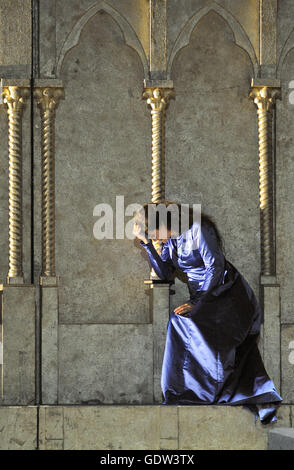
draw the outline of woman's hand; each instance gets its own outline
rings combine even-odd
[[[192,303],[188,302],[181,305],[175,309],[174,308],[174,313],[185,316],[189,311],[191,311],[194,305]]]
[[[145,245],[148,241],[145,236],[142,225],[138,224],[138,222],[134,222],[133,230],[133,234],[139,239],[142,240]]]

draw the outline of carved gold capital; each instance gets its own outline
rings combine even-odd
[[[26,103],[27,99],[29,96],[30,92],[28,87],[10,86],[4,86],[3,89],[2,93],[3,97],[3,102],[6,103],[9,111],[22,111],[24,106]]]
[[[147,104],[150,105],[151,109],[155,111],[163,111],[167,106],[169,102],[170,98],[174,97],[175,93],[173,89],[156,87],[154,88],[146,88],[143,93],[143,98],[147,99]]]
[[[23,110],[30,93],[29,86],[3,85],[3,78],[2,85],[3,89],[2,93],[3,99],[3,103],[7,105],[8,121],[8,143],[9,165],[9,187],[8,191],[9,205],[8,217],[9,231],[9,246],[8,261],[9,265],[7,277],[7,283],[23,283],[23,232],[22,190],[22,116]]]
[[[253,100],[259,110],[266,111],[272,111],[277,99],[281,99],[281,92],[280,88],[276,87],[262,86],[264,87],[258,86],[253,86],[252,90],[249,95],[249,98]]]
[[[48,111],[55,111],[59,104],[60,99],[64,98],[64,89],[60,87],[35,87],[34,92],[34,96],[37,101],[38,105],[43,112]]]

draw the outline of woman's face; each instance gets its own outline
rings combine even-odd
[[[171,231],[166,229],[166,227],[162,225],[159,229],[155,230],[155,232],[154,239],[157,241],[161,241],[159,242],[165,243],[171,236]]]

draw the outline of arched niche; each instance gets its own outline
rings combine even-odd
[[[180,50],[189,45],[192,32],[193,32],[196,26],[204,17],[213,12],[219,15],[229,26],[233,35],[234,42],[247,53],[252,63],[255,76],[258,72],[258,62],[254,48],[250,40],[243,27],[230,12],[217,3],[211,2],[210,4],[196,11],[184,26],[173,46],[168,62],[168,68],[167,72],[169,79],[170,77],[174,59]]]
[[[167,119],[166,144],[167,179],[166,188],[168,199],[189,203],[202,204],[202,209],[214,217],[224,238],[227,258],[243,273],[258,294],[258,284],[260,269],[260,251],[258,177],[258,146],[256,110],[248,96],[253,67],[247,52],[235,44],[234,35],[229,24],[216,11],[209,11],[197,24],[191,33],[188,45],[180,50],[174,59],[171,74],[176,92],[176,99],[171,102]],[[181,300],[177,295],[172,300],[176,305]]]
[[[144,71],[138,54],[126,44],[121,28],[115,20],[104,10],[100,10],[87,21],[80,34],[78,44],[65,54],[60,71],[60,77],[64,83],[66,98],[58,110],[58,130],[56,138],[58,151],[56,163],[56,268],[61,280],[59,295],[60,321],[64,323],[144,323],[149,321],[149,303],[141,282],[149,273],[148,265],[140,255],[132,240],[95,240],[93,233],[93,226],[98,217],[93,217],[93,209],[97,204],[108,203],[115,209],[116,195],[125,195],[125,205],[135,202],[143,203],[149,190],[149,180],[150,140],[147,132],[150,122],[145,103],[141,98]]]
[[[56,75],[59,77],[63,62],[66,55],[70,50],[79,44],[81,34],[85,26],[98,12],[107,13],[116,21],[120,28],[124,37],[125,43],[134,49],[140,57],[144,71],[144,76],[147,77],[148,73],[148,63],[147,58],[141,43],[138,38],[132,26],[121,13],[106,2],[102,0],[99,0],[86,10],[79,20],[77,21],[65,40],[58,55],[56,67]]]

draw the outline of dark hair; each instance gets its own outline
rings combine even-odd
[[[224,245],[222,237],[217,227],[216,223],[212,217],[201,210],[201,224],[206,224],[214,229],[216,236],[218,244],[221,250],[224,251]],[[143,216],[145,218],[144,223],[145,227],[144,228],[146,234],[148,231],[148,205],[150,204],[157,207],[159,204],[163,204],[167,207],[171,204],[177,205],[179,212],[179,219],[181,223],[182,210],[182,206],[178,202],[170,201],[166,200],[159,203],[146,203],[142,206],[144,211]],[[170,211],[167,212],[166,226],[167,230],[171,230],[172,224],[172,215]],[[194,215],[193,208],[189,207],[189,229],[195,220]],[[159,216],[159,212],[157,210],[156,215],[155,229],[158,230],[162,221]]]

